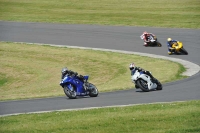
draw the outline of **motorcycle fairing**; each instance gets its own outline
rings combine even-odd
[[[137,80],[140,74],[137,69],[135,72],[135,70],[131,72],[131,76],[132,74],[131,78],[132,82],[134,82],[135,84],[136,78]]]
[[[149,76],[145,74],[142,74],[138,77],[141,78],[146,81],[147,81],[148,88],[149,90],[154,89],[158,88],[157,87],[157,84],[152,82],[150,76]]]
[[[66,85],[67,85],[70,90],[72,91],[72,88],[74,88],[77,94],[81,94],[84,93],[85,95],[85,89],[83,87],[83,82],[78,79],[77,77],[73,76],[74,77],[69,76],[65,76],[61,81],[60,84],[63,88],[65,84]],[[74,87],[71,87],[72,86]]]
[[[177,42],[172,44],[172,48],[175,48],[178,53],[180,50],[183,46],[184,45],[180,42]]]
[[[136,81],[140,78],[144,80],[145,81],[147,81],[148,88],[149,90],[154,89],[158,88],[157,87],[157,84],[152,82],[151,79],[151,77],[145,74],[144,73],[143,71],[139,72],[138,71],[138,70],[134,71],[133,71],[131,79],[132,79],[132,82],[136,83]]]
[[[135,71],[132,71],[131,75],[133,76],[131,78],[134,83],[135,83],[135,82],[139,77],[142,73],[143,74],[145,73],[142,71],[138,72],[138,70],[133,70]]]
[[[88,77],[90,76],[87,75],[83,76],[86,81],[90,78]]]

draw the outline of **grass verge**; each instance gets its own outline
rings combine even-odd
[[[0,0],[0,20],[15,21],[38,22],[64,23],[71,24],[89,24],[112,25],[123,25],[138,26],[161,27],[166,27],[189,28],[200,28],[200,0],[167,0],[157,0],[159,1],[151,0],[88,0],[69,0],[65,1],[61,0],[38,0],[30,1],[24,0]]]
[[[97,133],[119,133],[123,132],[132,133],[142,133],[146,132],[151,133],[200,133],[200,127],[199,123],[200,117],[200,100],[195,101],[179,102],[169,103],[151,104],[123,107],[101,108],[99,109],[83,110],[60,112],[55,111],[55,112],[39,114],[25,114],[16,116],[0,117],[0,130],[2,133],[6,132],[7,133],[25,133],[29,132],[33,133],[38,132],[42,133],[45,132],[52,132],[61,133],[65,132],[70,133],[78,133],[76,132],[86,133],[90,132]]]
[[[166,60],[152,58],[133,55],[110,52],[77,49],[69,48],[65,48],[46,46],[31,45],[25,44],[16,43],[0,42],[0,63],[0,100],[17,99],[29,98],[42,97],[57,96],[64,95],[63,91],[59,84],[61,76],[61,69],[65,66],[72,70],[76,71],[80,74],[90,76],[89,82],[90,82],[96,85],[100,92],[119,90],[134,88],[134,86],[130,79],[130,72],[128,68],[129,64],[132,62],[141,67],[152,72],[153,75],[163,83],[180,79],[182,79],[185,77],[180,75],[185,69],[181,65],[177,63]]]

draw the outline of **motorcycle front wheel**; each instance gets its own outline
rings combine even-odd
[[[66,84],[63,88],[64,92],[68,98],[72,99],[76,99],[76,92],[73,86],[71,84],[72,89],[71,87],[71,90],[69,89],[67,85]]]
[[[148,86],[147,82],[142,79],[138,80],[137,79],[136,83],[142,91],[147,92],[149,92]]]
[[[88,83],[89,96],[92,97],[97,97],[98,95],[98,90],[96,86],[91,83]]]

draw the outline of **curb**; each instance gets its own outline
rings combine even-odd
[[[136,52],[126,51],[119,50],[105,49],[99,48],[83,47],[75,46],[61,45],[49,44],[33,43],[26,43],[28,44],[45,45],[53,46],[57,47],[61,47],[76,48],[90,50],[104,51],[120,53],[129,54],[133,54],[137,55],[150,57],[155,58],[163,59],[168,60],[175,62],[177,62],[183,65],[186,69],[187,70],[183,73],[181,74],[184,76],[192,76],[196,74],[200,71],[200,66],[197,64],[193,63],[189,61],[184,60],[176,58],[164,56],[159,55],[151,54]],[[23,43],[25,42],[20,42]]]

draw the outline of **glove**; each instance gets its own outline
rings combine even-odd
[[[83,78],[83,75],[79,75],[80,78]]]
[[[74,75],[78,75],[78,73],[76,72],[74,72]]]
[[[69,70],[70,75],[78,75],[78,73],[71,70]]]
[[[152,72],[148,71],[145,71],[146,74],[147,72],[147,74]]]
[[[138,67],[138,70],[141,71],[142,71],[142,68]]]

